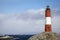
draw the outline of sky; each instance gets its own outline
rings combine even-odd
[[[52,25],[51,23],[52,27],[52,31],[58,33],[60,33],[59,29],[60,31],[60,24],[59,26],[60,22],[60,17],[59,19],[60,15],[60,0],[0,0],[0,34],[37,34],[43,32],[44,32],[45,24],[45,10],[47,5],[49,5],[51,10],[51,11]]]

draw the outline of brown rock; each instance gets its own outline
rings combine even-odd
[[[35,35],[28,39],[29,40],[60,40],[60,35],[56,33],[52,32],[43,32],[43,33],[36,35]]]

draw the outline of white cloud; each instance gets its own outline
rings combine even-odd
[[[38,10],[34,10],[34,9],[33,10],[29,10],[23,13],[20,13],[20,14],[9,14],[8,16],[7,14],[0,14],[0,32],[1,34],[33,34],[33,33],[39,33],[44,31],[44,28],[45,26],[44,25],[45,25],[45,13],[44,13],[44,9],[38,9]],[[60,25],[59,25],[59,20],[60,20],[60,18],[58,18],[58,16],[55,17],[53,16],[52,21],[54,22],[52,24],[53,26],[57,26],[56,29],[53,27],[53,30],[54,32],[57,32],[57,31],[59,32],[58,30],[60,29],[60,27],[59,27]],[[54,31],[54,28],[56,31]],[[60,17],[60,16],[59,16]],[[56,24],[56,25],[55,25]],[[57,30],[56,30],[57,29]]]
[[[60,33],[60,30],[59,32],[60,28],[60,17],[59,19],[60,16],[54,16],[52,20],[52,27],[54,32]]]
[[[38,14],[38,13],[42,15],[44,15],[44,10],[46,9],[43,8],[41,9],[34,9],[36,10],[32,9],[27,11],[27,13],[34,14]]]

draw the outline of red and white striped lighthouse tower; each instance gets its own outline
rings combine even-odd
[[[52,31],[51,26],[51,11],[49,7],[48,5],[45,11],[45,15],[46,19],[45,24],[45,32],[51,32]]]

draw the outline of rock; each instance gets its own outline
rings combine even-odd
[[[60,40],[60,35],[56,33],[52,32],[43,32],[43,33],[36,35],[33,36],[28,39],[29,40]]]

